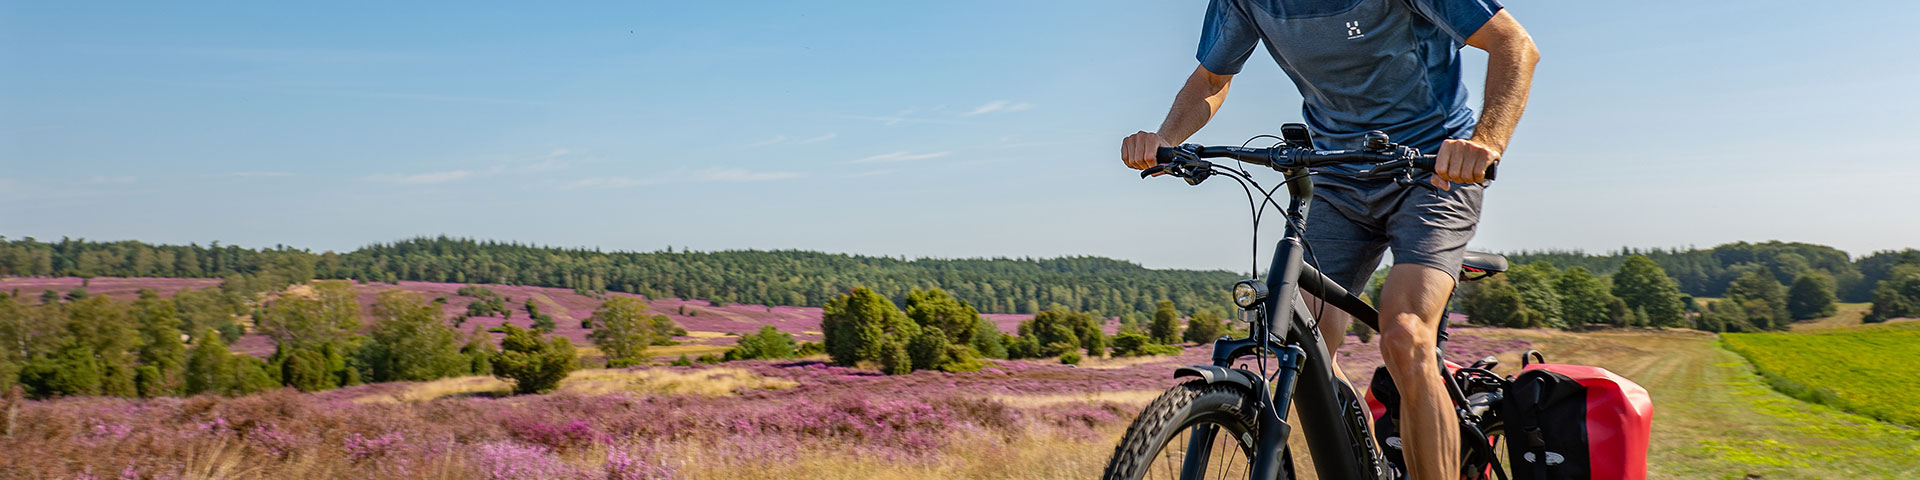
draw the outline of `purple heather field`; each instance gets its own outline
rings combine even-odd
[[[681,470],[718,457],[734,462],[788,463],[810,452],[856,450],[890,461],[935,462],[952,443],[964,438],[1046,435],[1091,441],[1128,423],[1146,394],[1174,385],[1173,368],[1207,362],[1208,348],[1190,345],[1179,356],[1092,360],[1083,368],[1047,360],[990,360],[983,371],[965,373],[921,372],[890,377],[871,370],[831,366],[818,361],[741,361],[689,367],[647,366],[616,374],[697,377],[705,372],[760,377],[766,382],[737,386],[720,396],[638,390],[578,391],[507,397],[483,391],[456,392],[426,401],[392,401],[435,386],[429,383],[403,382],[356,386],[307,395],[286,389],[239,398],[77,398],[24,402],[17,415],[15,435],[0,440],[6,452],[43,452],[0,461],[0,469],[21,472],[28,478],[198,478],[223,462],[267,465],[285,472],[313,469],[322,477],[557,478],[679,478]],[[690,331],[745,333],[767,324],[818,341],[820,307],[712,306],[703,300],[655,299],[647,303]],[[530,297],[556,319],[560,334],[586,344],[578,319],[589,316],[600,301],[565,289],[489,285],[494,292],[512,299],[513,323],[527,327],[531,320],[519,307]],[[1461,362],[1529,347],[1527,340],[1482,338],[1467,328],[1457,330],[1447,346],[1450,359]],[[455,294],[464,284],[403,282],[355,286],[360,300],[369,306],[379,291],[395,288],[447,299],[446,317],[456,318],[470,299]],[[217,285],[212,279],[92,279],[89,292],[130,298],[141,288],[171,291]],[[1338,360],[1362,388],[1380,362],[1379,350],[1350,336]],[[67,291],[80,285],[79,279],[6,279],[0,284],[30,296],[40,289]],[[265,339],[250,335],[236,349],[264,356],[272,350]],[[1012,331],[1026,315],[988,314],[1001,329]],[[724,345],[734,340],[709,334],[681,339]],[[468,319],[490,327],[504,321],[498,317]]]

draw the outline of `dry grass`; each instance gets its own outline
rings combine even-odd
[[[1067,403],[1088,403],[1109,402],[1133,406],[1143,406],[1150,402],[1164,391],[1158,390],[1141,390],[1137,391],[1089,392],[1082,394],[1030,395],[992,395],[991,398],[1017,408],[1028,408]]]
[[[799,384],[790,380],[760,376],[739,368],[714,368],[690,371],[655,369],[599,369],[575,371],[559,385],[558,392],[585,395],[628,393],[663,395],[731,396],[742,391],[793,388]],[[512,390],[508,382],[493,377],[479,376],[466,376],[417,383],[397,393],[371,395],[355,398],[356,403],[422,403],[442,398],[462,396],[507,396]]]
[[[665,445],[662,452],[683,477],[696,479],[791,478],[847,480],[919,478],[1008,480],[1097,478],[1126,426],[1121,422],[1083,436],[1030,431],[1010,436],[981,432],[954,432],[948,444],[936,457],[919,459],[892,459],[859,449],[826,445],[803,448],[792,458],[772,460],[753,459],[754,455],[742,455],[738,446],[705,442],[690,442]]]
[[[182,480],[218,480],[259,478],[259,467],[250,465],[246,457],[244,448],[226,441],[216,443],[202,444],[191,448],[189,457],[184,467]]]
[[[654,358],[664,358],[673,359],[683,355],[690,357],[696,357],[707,354],[722,354],[733,347],[730,345],[712,345],[690,344],[682,344],[667,346],[653,346],[647,348],[647,356]]]
[[[486,376],[464,376],[418,383],[399,393],[392,394],[372,395],[355,398],[354,402],[369,403],[419,403],[452,396],[505,396],[511,392],[511,385],[503,380]]]
[[[1835,315],[1807,321],[1797,322],[1790,325],[1790,331],[1797,332],[1862,325],[1864,316],[1871,310],[1871,303],[1838,303]]]
[[[689,337],[700,339],[716,338],[729,336],[729,334],[724,332],[708,331],[689,331],[687,335]]]
[[[609,369],[576,371],[560,384],[558,392],[586,395],[617,393],[636,393],[668,395],[731,396],[741,391],[795,388],[799,383],[785,379],[764,377],[739,368],[710,368],[690,371],[679,371],[664,369]]]
[[[1077,366],[1081,368],[1111,370],[1124,369],[1143,364],[1167,361],[1167,357],[1159,356],[1139,356],[1137,357],[1120,357],[1086,358]]]

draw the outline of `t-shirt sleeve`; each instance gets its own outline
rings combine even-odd
[[[1219,75],[1237,74],[1248,59],[1259,40],[1257,29],[1233,0],[1210,0],[1198,49],[1197,58],[1201,65],[1210,72]]]
[[[1465,45],[1468,38],[1504,7],[1496,0],[1407,0],[1417,12],[1452,37],[1457,44]]]

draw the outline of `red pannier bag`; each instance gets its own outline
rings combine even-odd
[[[1539,363],[1525,366],[1507,387],[1499,412],[1504,422],[1509,454],[1508,464],[1516,480],[1603,479],[1624,479],[1641,480],[1646,478],[1646,458],[1650,437],[1653,406],[1647,391],[1635,383],[1600,367]]]

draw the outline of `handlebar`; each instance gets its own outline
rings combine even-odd
[[[1200,158],[1231,158],[1238,161],[1283,170],[1318,167],[1341,164],[1368,164],[1373,168],[1350,175],[1357,178],[1389,178],[1408,168],[1429,171],[1433,169],[1437,156],[1420,154],[1413,148],[1388,145],[1366,150],[1337,150],[1327,151],[1291,146],[1279,146],[1268,148],[1254,148],[1187,144],[1176,147],[1162,147],[1156,151],[1156,160],[1160,164],[1142,171],[1143,178],[1162,172],[1183,173],[1200,165],[1184,165],[1188,162],[1206,163]],[[1486,181],[1496,180],[1497,167],[1497,163],[1486,170]]]

